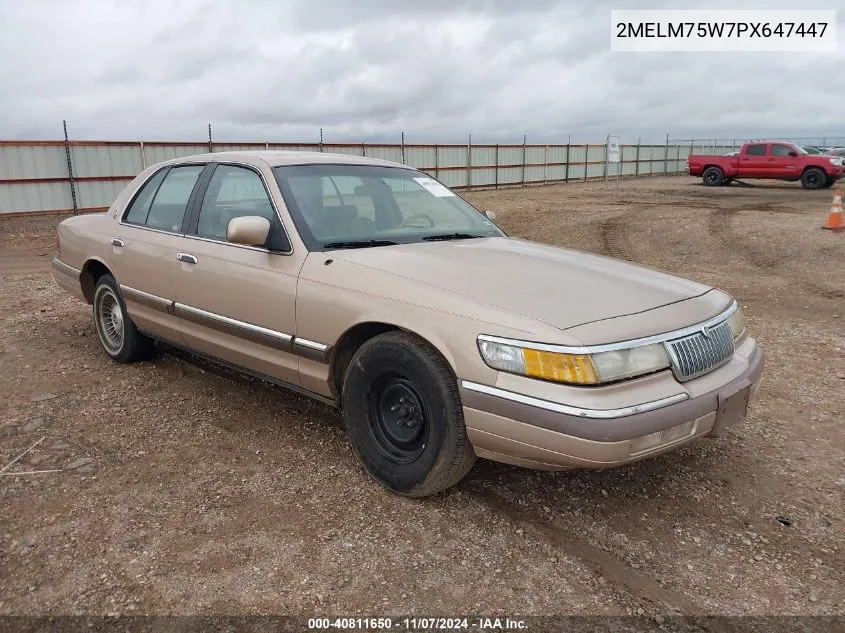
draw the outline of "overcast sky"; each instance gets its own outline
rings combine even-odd
[[[823,0],[812,3],[813,9],[840,8],[837,53],[614,53],[610,51],[610,8],[693,8],[688,2],[643,2],[580,0],[178,0],[26,0],[0,0],[0,138],[60,138],[62,119],[67,119],[72,138],[139,139],[203,139],[210,121],[217,140],[314,141],[323,127],[326,141],[395,141],[404,130],[407,142],[463,141],[470,131],[477,142],[515,142],[527,132],[529,142],[592,141],[620,132],[625,142],[665,138],[769,136],[845,136],[845,4]],[[809,2],[717,2],[705,8],[800,8]]]

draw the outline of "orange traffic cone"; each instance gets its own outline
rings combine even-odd
[[[838,187],[835,191],[832,206],[826,223],[822,228],[834,231],[835,232],[845,231],[845,219],[843,218],[842,201],[842,196],[841,191]]]

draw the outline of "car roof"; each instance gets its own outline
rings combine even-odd
[[[373,165],[413,169],[413,167],[390,161],[346,154],[305,151],[250,150],[252,151],[236,151],[208,153],[181,157],[167,161],[165,164],[177,164],[195,162],[242,162],[253,165],[263,163],[271,167],[292,165],[335,164],[358,165]]]

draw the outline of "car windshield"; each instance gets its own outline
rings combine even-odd
[[[813,147],[799,147],[799,151],[800,149],[804,154],[808,154],[817,155],[821,154],[821,151]]]
[[[490,219],[430,176],[416,170],[374,165],[348,165],[319,164],[276,167],[274,171],[285,201],[300,234],[310,250],[329,250],[337,248],[364,248],[425,241],[458,240],[505,235]]]

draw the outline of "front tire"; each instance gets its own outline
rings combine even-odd
[[[702,177],[704,186],[720,186],[725,179],[724,171],[718,167],[711,166],[704,171]]]
[[[823,170],[817,168],[808,168],[803,174],[801,178],[801,183],[804,188],[810,190],[818,189],[824,187],[827,177]]]
[[[98,279],[94,292],[93,311],[95,324],[99,340],[105,352],[116,362],[127,363],[150,358],[153,352],[153,340],[139,332],[129,316],[117,283],[113,276],[106,274]]]
[[[358,459],[368,473],[386,488],[405,496],[420,497],[436,494],[456,484],[471,470],[476,457],[467,437],[456,379],[448,363],[430,344],[409,332],[392,331],[370,339],[355,354],[348,367],[343,385],[343,417],[348,436]]]

